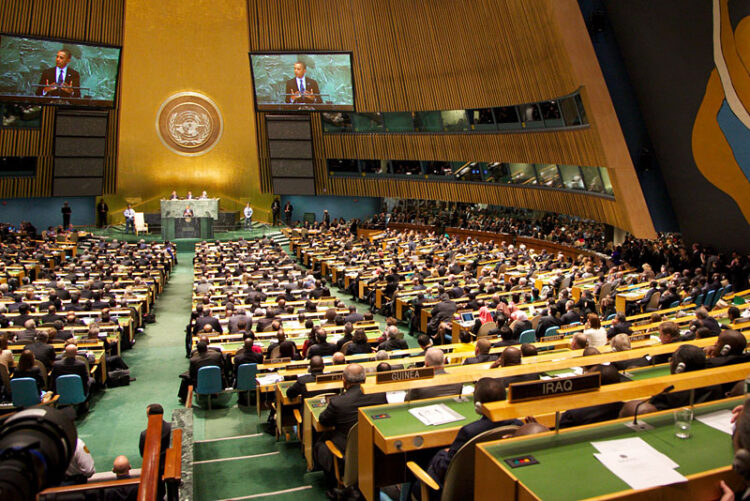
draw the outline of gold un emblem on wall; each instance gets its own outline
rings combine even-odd
[[[204,154],[211,150],[218,142],[223,132],[223,120],[218,108],[212,100],[206,96],[195,92],[183,92],[170,96],[162,105],[157,113],[156,126],[157,132],[164,145],[175,153],[185,156],[196,156]]]

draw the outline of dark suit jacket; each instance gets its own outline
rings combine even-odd
[[[549,327],[560,326],[562,325],[562,321],[559,318],[548,315],[541,317],[537,325],[535,332],[537,339],[541,339],[544,334]]]
[[[342,395],[333,396],[330,400],[327,407],[321,414],[318,421],[324,426],[334,427],[334,430],[329,437],[342,452],[345,448],[347,434],[349,430],[358,420],[358,411],[359,407],[382,404],[386,404],[386,397],[384,393],[377,393],[367,395],[363,394],[359,385],[355,385],[350,388]]]
[[[303,400],[316,395],[330,392],[330,390],[322,390],[310,391],[306,390],[306,383],[315,383],[316,376],[322,374],[322,372],[318,372],[314,373],[310,373],[299,376],[293,385],[287,389],[287,397],[291,399],[301,396]]]
[[[477,364],[496,360],[498,357],[498,355],[485,354],[487,355],[481,355],[467,358],[463,363],[463,365]]]
[[[223,371],[223,358],[220,352],[212,350],[207,350],[206,353],[201,354],[197,353],[191,357],[189,368],[190,379],[194,385],[197,383],[197,373],[200,368],[210,366],[218,366]]]
[[[237,371],[240,365],[247,364],[251,363],[262,364],[263,360],[263,355],[252,351],[247,351],[243,348],[238,350],[233,359],[234,367],[234,373],[236,377]]]
[[[300,90],[298,86],[296,77],[286,81],[285,98],[285,103],[293,103],[306,104],[315,103],[322,103],[322,99],[320,95],[320,91],[317,83],[315,80],[306,76],[304,77],[305,83],[305,90],[312,92],[313,96],[303,96],[293,101],[291,94]]]
[[[330,343],[323,344],[316,344],[309,347],[307,351],[307,358],[309,359],[316,355],[321,357],[333,355],[337,350],[336,344]]]
[[[50,344],[39,342],[35,342],[25,346],[24,349],[28,349],[34,353],[35,358],[43,363],[48,370],[50,370],[56,358],[54,348]]]
[[[659,410],[663,410],[681,407],[685,407],[690,405],[690,390],[685,390],[672,393],[668,393],[656,396],[651,399],[651,403]],[[721,386],[716,385],[695,389],[694,403],[701,403],[719,399],[724,397],[724,393]]]
[[[86,364],[81,360],[67,357],[63,357],[61,360],[54,362],[51,374],[51,379],[49,385],[53,391],[56,391],[56,380],[58,376],[72,374],[79,375],[83,384],[84,392],[86,395],[88,392],[88,387],[89,375],[86,369]]]
[[[214,330],[219,333],[223,333],[223,329],[218,319],[214,317],[210,316],[201,316],[196,319],[193,331],[194,335],[199,332],[203,329],[206,324],[211,325]]]
[[[622,323],[618,323],[617,325],[614,325],[607,330],[607,339],[611,339],[615,336],[621,333],[624,333],[629,335],[632,334],[631,326],[630,322],[626,322]]]
[[[354,342],[348,346],[345,355],[362,354],[368,354],[372,353],[372,349],[368,343],[364,343],[360,344]]]
[[[591,424],[618,418],[623,402],[612,403],[568,410],[562,414],[560,421],[560,428],[564,428],[583,425],[587,424]]]
[[[48,96],[55,96],[73,98],[81,97],[80,88],[80,77],[79,73],[68,66],[66,73],[65,82],[66,85],[70,85],[74,88],[70,94],[59,89],[52,90],[45,95]],[[46,69],[42,73],[39,82],[40,85],[53,84],[56,80],[56,67]],[[41,96],[43,95],[43,87],[36,87],[36,95]]]
[[[39,367],[34,366],[27,371],[23,371],[16,369],[14,373],[14,378],[31,378],[35,380],[37,384],[37,390],[40,391],[44,389],[45,387],[43,376],[39,368]]]
[[[160,478],[163,473],[166,451],[170,447],[171,427],[171,423],[162,420],[161,441],[160,459],[159,466]],[[139,442],[139,449],[141,457],[143,457],[146,435],[146,430],[141,432]]]
[[[580,322],[581,318],[579,314],[574,311],[571,310],[562,315],[561,320],[562,324],[566,325],[575,322]]]

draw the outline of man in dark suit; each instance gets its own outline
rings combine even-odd
[[[219,321],[219,319],[210,315],[210,308],[202,308],[201,315],[195,321],[193,329],[193,335],[196,335],[197,333],[202,332],[205,325],[210,325],[215,332],[219,334],[223,333],[223,329]],[[197,306],[201,307],[202,305]]]
[[[189,368],[188,372],[180,375],[181,383],[178,393],[178,398],[183,402],[187,397],[189,385],[196,386],[198,370],[203,367],[212,366],[216,366],[220,368],[222,376],[224,373],[224,360],[222,354],[217,351],[208,349],[208,344],[204,341],[199,341],[196,345],[196,350],[190,359]]]
[[[34,342],[25,346],[24,350],[28,349],[34,353],[35,359],[41,361],[45,366],[47,371],[51,370],[56,357],[54,349],[48,342],[48,337],[47,333],[43,331],[38,331]]]
[[[443,396],[460,395],[462,392],[463,383],[450,383],[452,384],[437,385],[420,388],[414,388],[408,391],[405,400],[410,401]],[[425,367],[433,367],[435,375],[445,374],[444,366],[444,352],[438,348],[430,348],[425,353]]]
[[[561,316],[560,320],[563,325],[567,325],[572,323],[581,321],[581,317],[579,313],[575,311],[575,302],[571,300],[566,302],[566,313]]]
[[[495,355],[490,355],[489,353],[491,346],[490,340],[484,338],[480,338],[476,343],[475,352],[475,356],[467,358],[463,363],[463,365],[477,364],[492,361],[493,361],[498,357]]]
[[[337,350],[336,344],[327,342],[327,336],[326,331],[322,328],[318,327],[315,335],[316,343],[308,348],[307,353],[307,358],[311,358],[315,356],[329,356],[336,352]]]
[[[562,321],[556,306],[554,305],[549,307],[548,314],[540,318],[536,329],[535,334],[537,339],[541,339],[544,335],[548,328],[557,326],[558,327],[562,325]]]
[[[456,453],[471,439],[484,432],[498,427],[511,425],[522,426],[522,422],[516,419],[493,422],[484,415],[478,420],[462,426],[450,447],[441,450],[433,457],[427,470],[428,474],[442,486],[448,466]],[[475,404],[482,404],[505,400],[506,396],[505,388],[498,380],[490,378],[482,378],[477,382],[474,393]]]
[[[73,344],[69,344],[65,349],[62,359],[53,363],[50,386],[56,392],[56,380],[59,376],[71,374],[80,376],[83,386],[84,394],[88,395],[90,387],[93,381],[86,369],[86,363],[81,360],[76,359],[77,351],[77,346]]]
[[[41,324],[52,324],[58,320],[64,321],[65,317],[61,315],[57,314],[57,309],[55,305],[52,304],[48,306],[48,313],[41,317]]]
[[[120,485],[104,488],[104,501],[125,501],[136,500],[139,485],[137,484]],[[112,471],[116,476],[116,480],[124,480],[132,478],[130,472],[131,466],[127,457],[122,455],[115,458]]]
[[[233,358],[234,368],[234,374],[236,378],[237,370],[240,365],[253,363],[260,364],[263,362],[263,357],[261,353],[257,353],[253,351],[254,339],[248,336],[244,341],[244,345],[242,349],[238,350]]]
[[[353,324],[357,322],[360,322],[364,320],[364,316],[356,310],[356,306],[350,304],[349,309],[349,314],[345,318],[345,322],[350,322]]]
[[[305,76],[306,70],[306,63],[298,60],[294,65],[294,71],[295,77],[286,82],[285,99],[285,103],[310,104],[320,104],[322,101],[318,84],[315,80]]]
[[[15,343],[18,344],[31,343],[35,341],[37,333],[36,328],[36,322],[30,318],[25,321],[23,325],[25,329],[22,331],[17,333]]]
[[[36,91],[37,96],[72,98],[77,98],[81,96],[80,89],[80,74],[68,66],[71,58],[71,52],[67,49],[62,49],[57,52],[56,57],[55,67],[44,70],[41,75]]]
[[[350,364],[343,370],[344,394],[331,397],[326,409],[322,412],[319,418],[321,425],[335,428],[332,432],[324,433],[315,445],[314,454],[316,462],[324,471],[327,489],[331,491],[336,485],[334,470],[334,457],[325,444],[326,440],[331,440],[341,452],[345,451],[347,435],[350,429],[358,420],[358,407],[386,404],[386,398],[384,393],[362,394],[361,385],[366,379],[365,369],[360,364]]]
[[[317,392],[311,392],[306,389],[306,384],[308,383],[315,382],[316,376],[322,374],[324,370],[324,366],[323,359],[319,356],[314,356],[310,358],[309,373],[298,376],[294,384],[287,389],[287,397],[291,399],[301,396],[303,400],[318,393],[329,391],[327,390],[320,390]]]
[[[632,335],[631,323],[627,321],[626,316],[624,312],[618,312],[615,316],[612,321],[611,326],[607,331],[607,339],[610,340],[615,336],[619,334],[623,334]]]
[[[166,452],[170,445],[171,431],[171,423],[165,421],[162,416],[161,439],[159,462],[159,481],[157,499],[163,499],[165,491],[165,487],[162,478],[164,471]],[[154,403],[147,406],[147,418],[152,415],[156,415],[163,416],[164,412],[163,407],[159,404]],[[139,449],[141,457],[143,457],[147,430],[141,431],[139,442]]]
[[[427,334],[433,336],[435,335],[441,322],[446,321],[450,322],[457,310],[457,305],[452,301],[447,293],[443,293],[440,298],[442,300],[431,309],[431,317],[427,327]]]
[[[522,362],[522,353],[520,349],[516,347],[506,347],[499,358],[489,367],[491,368],[517,366],[520,366]],[[513,383],[525,382],[539,379],[539,375],[534,373],[530,374],[523,374],[512,376],[507,376],[502,378],[498,378],[504,385],[506,387]]]

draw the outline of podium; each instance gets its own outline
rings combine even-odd
[[[212,239],[214,235],[213,226],[214,220],[218,220],[219,212],[219,199],[166,200],[161,200],[161,211],[162,239],[167,240],[172,240],[176,238],[189,238]],[[193,210],[194,216],[187,218],[183,217],[184,210],[188,205]]]

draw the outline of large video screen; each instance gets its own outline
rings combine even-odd
[[[113,107],[116,95],[120,54],[121,48],[46,39],[38,39],[4,34],[0,34],[0,100],[4,101],[76,106]]]
[[[351,53],[251,53],[250,57],[255,95],[256,110],[261,111],[354,111],[354,95],[351,57]]]

